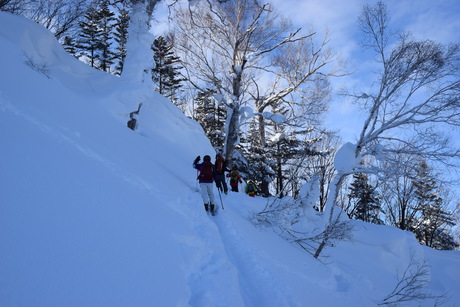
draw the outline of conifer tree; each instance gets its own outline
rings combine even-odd
[[[250,128],[247,136],[241,136],[241,143],[244,149],[244,155],[247,160],[247,173],[250,179],[257,182],[262,195],[268,197],[272,192],[281,196],[290,195],[295,197],[304,181],[309,179],[311,176],[305,176],[305,166],[301,165],[307,156],[315,156],[321,154],[312,148],[314,143],[318,142],[321,139],[316,137],[311,140],[308,136],[312,128],[305,128],[288,120],[283,123],[265,119],[263,113],[254,117],[250,124]],[[283,115],[286,119],[289,115],[290,109],[279,106],[279,108],[273,109],[273,113]],[[274,182],[274,187],[270,186]],[[263,124],[263,130],[260,129]]]
[[[99,58],[98,50],[100,33],[101,31],[99,27],[98,17],[98,13],[95,7],[91,6],[88,10],[84,15],[84,20],[79,23],[80,30],[78,44],[77,46],[80,51],[79,57],[80,56],[84,57],[84,60],[88,62],[91,67],[96,67],[96,64]]]
[[[170,99],[171,101],[176,102],[177,98],[176,95],[178,90],[182,87],[181,82],[185,80],[185,79],[179,77],[180,75],[179,71],[182,67],[177,64],[180,62],[179,57],[175,56],[173,49],[173,44],[167,41],[163,36],[160,36],[154,40],[152,47],[154,54],[155,68],[152,69],[152,78],[156,85],[156,90],[163,95]]]
[[[196,106],[194,119],[202,126],[205,133],[209,139],[213,147],[217,149],[221,149],[223,147],[225,138],[224,129],[225,120],[226,116],[224,106],[217,104],[213,96],[216,92],[211,89],[206,89],[208,90],[198,92],[197,96],[195,99]]]
[[[366,222],[377,224],[383,224],[383,221],[379,217],[381,210],[380,202],[376,194],[375,188],[369,182],[368,175],[361,173],[357,173],[353,175],[353,181],[351,185],[350,190],[349,196],[350,200],[354,201],[354,205],[352,211],[350,212],[350,216],[355,219],[362,220]]]
[[[63,40],[63,46],[67,53],[68,53],[74,56],[75,57],[77,57],[78,48],[73,38],[69,36],[65,36]]]
[[[416,171],[417,175],[413,182],[415,189],[415,196],[417,200],[417,205],[415,209],[419,212],[418,220],[413,221],[413,231],[420,243],[431,247],[443,249],[453,245],[454,240],[449,233],[449,227],[454,226],[454,219],[451,212],[446,209],[443,200],[440,196],[440,190],[429,169],[427,164],[424,160]]]
[[[258,126],[258,119],[254,116],[251,121],[248,133],[241,136],[241,144],[242,148],[241,150],[247,162],[242,171],[247,174],[248,179],[254,181],[258,187],[262,196],[267,197],[270,195],[269,189],[269,185],[273,180],[275,173],[274,168],[275,164],[271,158],[270,160],[270,150],[263,146],[260,141]]]
[[[126,45],[128,38],[129,14],[127,10],[121,9],[114,28],[114,38],[117,43],[115,57],[116,62],[115,73],[120,76],[123,70],[123,66],[126,55]]]
[[[115,55],[112,49],[114,21],[115,21],[114,14],[109,8],[110,4],[110,0],[103,0],[94,4],[99,6],[92,6],[90,7],[84,16],[84,20],[79,23],[80,29],[79,38],[77,46],[80,51],[80,55],[91,66],[110,73],[111,66],[114,62],[114,57]]]
[[[97,12],[97,20],[99,27],[100,31],[99,36],[99,42],[97,46],[97,49],[99,53],[99,64],[98,68],[103,71],[110,72],[111,66],[114,62],[115,54],[112,50],[113,33],[113,29],[115,25],[115,20],[116,20],[114,12],[109,9],[110,1],[108,0],[103,0],[100,2],[100,6]]]
[[[271,159],[275,160],[276,184],[276,194],[280,193],[280,197],[285,196],[285,181],[288,177],[285,172],[286,167],[289,161],[296,158],[296,148],[299,143],[293,134],[291,134],[286,131],[286,127],[279,125],[275,125],[275,129],[276,135],[271,140],[267,142],[267,147],[271,149]]]

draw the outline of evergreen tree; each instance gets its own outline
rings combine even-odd
[[[262,115],[258,115],[252,120],[247,136],[241,136],[241,143],[244,149],[244,154],[247,160],[247,173],[250,179],[256,182],[260,189],[262,195],[267,197],[271,194],[275,193],[281,196],[288,195],[295,197],[304,181],[310,178],[310,176],[305,176],[304,166],[298,164],[303,164],[306,156],[314,156],[320,154],[311,148],[313,144],[321,139],[319,138],[310,139],[306,136],[311,132],[311,128],[304,129],[299,125],[293,125],[287,121],[283,123],[265,119]],[[286,108],[273,109],[274,113],[287,117],[290,111]],[[272,182],[276,185],[271,187]]]
[[[115,58],[116,62],[115,72],[118,76],[122,74],[124,61],[126,57],[126,45],[128,38],[129,14],[127,10],[121,9],[115,25],[114,32],[114,38],[117,43]]]
[[[273,160],[269,158],[270,156],[270,151],[261,144],[259,135],[258,122],[257,118],[253,117],[247,134],[242,134],[241,141],[242,148],[241,149],[247,163],[239,163],[240,165],[239,169],[247,175],[248,179],[254,181],[259,188],[262,196],[266,197],[270,196],[269,185],[273,181],[275,164]]]
[[[99,64],[98,68],[103,71],[110,72],[111,67],[114,62],[115,57],[115,53],[111,49],[113,38],[113,30],[115,25],[114,23],[116,19],[115,17],[115,13],[109,9],[110,1],[108,0],[103,0],[100,2],[100,6],[97,12],[97,20],[100,31],[99,30],[97,49],[99,53]]]
[[[65,36],[63,40],[63,46],[67,53],[68,53],[74,56],[75,57],[77,57],[78,48],[73,38],[69,36]]]
[[[350,190],[349,197],[351,201],[354,201],[354,205],[352,210],[350,214],[351,218],[362,220],[366,222],[377,224],[383,224],[383,221],[378,217],[381,211],[381,207],[380,202],[376,194],[375,188],[369,182],[368,175],[361,173],[357,173],[353,175],[353,181],[351,185]]]
[[[79,57],[83,57],[83,60],[88,62],[91,67],[96,67],[96,64],[99,58],[98,50],[100,33],[99,23],[98,19],[99,15],[95,7],[91,6],[85,14],[83,18],[84,20],[79,23],[80,30],[78,43],[77,46],[80,51]]]
[[[269,197],[271,195],[280,193],[283,189],[283,178],[282,168],[290,151],[286,147],[287,140],[284,125],[278,125],[271,120],[266,118],[263,112],[254,118],[251,124],[250,134],[247,139],[248,144],[248,148],[245,154],[248,160],[248,172],[254,174],[249,178],[257,183],[260,189],[260,194],[265,197]],[[273,102],[273,112],[285,115],[286,111],[278,109],[279,105]],[[271,187],[274,182],[275,186]]]
[[[306,174],[306,169],[309,165],[304,165],[305,159],[309,156],[315,156],[320,153],[313,149],[314,144],[320,140],[320,138],[310,138],[309,135],[313,128],[311,127],[305,127],[305,121],[301,124],[296,124],[296,118],[290,114],[293,111],[286,107],[281,107],[273,111],[277,114],[280,114],[289,119],[283,122],[275,122],[271,121],[266,124],[268,135],[272,136],[266,141],[266,148],[269,153],[269,157],[275,164],[273,168],[275,170],[276,194],[281,193],[280,196],[289,195],[296,197],[302,184],[312,176]]]
[[[413,182],[415,189],[415,196],[417,200],[417,205],[415,209],[419,212],[418,220],[413,221],[412,230],[415,234],[419,242],[430,247],[444,249],[451,247],[455,244],[454,240],[450,234],[448,228],[455,225],[452,213],[446,210],[443,199],[439,196],[440,192],[436,182],[432,176],[427,164],[424,160],[416,171],[417,175]]]
[[[177,98],[176,95],[179,88],[182,87],[181,82],[186,80],[179,77],[180,75],[179,71],[182,67],[178,65],[180,58],[174,55],[173,44],[169,43],[163,36],[160,36],[154,40],[152,47],[154,54],[155,68],[152,69],[152,78],[156,85],[156,90],[160,93],[176,103]]]
[[[199,91],[195,100],[196,105],[195,112],[195,120],[202,126],[205,133],[209,139],[211,143],[214,148],[219,149],[223,148],[224,142],[225,140],[224,127],[226,115],[226,111],[223,105],[216,104],[216,101],[213,96],[216,92],[210,89],[205,90],[207,91]]]
[[[79,38],[77,47],[79,48],[80,52],[79,56],[91,66],[110,73],[111,66],[114,62],[115,55],[112,49],[114,21],[115,21],[114,14],[110,9],[110,0],[103,0],[96,3],[99,7],[91,6],[85,14],[83,20],[79,23],[80,29]]]
[[[290,177],[286,174],[286,170],[288,162],[293,160],[296,158],[297,148],[296,148],[299,142],[294,135],[287,132],[286,127],[279,125],[275,125],[275,130],[276,134],[271,140],[267,142],[267,146],[271,154],[271,158],[275,163],[276,190],[276,194],[280,194],[280,198],[286,194],[285,187],[285,181]]]
[[[447,229],[439,229],[435,231],[434,236],[432,236],[436,239],[432,241],[431,246],[433,248],[440,250],[457,250],[460,245],[456,240],[455,241],[454,235],[451,230]]]
[[[311,179],[314,174],[311,173],[313,166],[305,162],[313,157],[321,155],[323,153],[316,151],[315,147],[320,138],[309,138],[307,133],[311,132],[312,128],[308,129],[299,129],[286,134],[277,145],[277,149],[275,152],[275,156],[277,163],[277,173],[278,189],[286,194],[296,198],[302,185],[307,181]]]

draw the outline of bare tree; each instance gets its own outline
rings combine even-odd
[[[440,137],[433,125],[437,123],[456,126],[460,125],[459,101],[460,89],[459,70],[460,50],[457,44],[444,46],[430,40],[416,41],[408,34],[401,35],[392,50],[386,51],[390,45],[390,38],[388,34],[388,19],[385,5],[380,1],[375,7],[365,6],[359,21],[361,28],[369,39],[368,43],[378,54],[379,60],[383,67],[376,90],[371,94],[362,93],[358,98],[365,100],[364,106],[367,106],[368,113],[356,147],[356,155],[372,154],[380,148],[384,152],[404,152],[433,159],[446,161],[450,157],[458,157],[460,151],[449,149],[446,138]],[[408,139],[402,129],[409,129],[414,131],[417,136]],[[378,147],[383,143],[389,143],[393,146]]]
[[[296,118],[303,122],[307,120],[313,124],[319,124],[319,119],[327,108],[327,102],[326,98],[330,93],[329,78],[333,76],[339,76],[341,70],[340,66],[335,66],[325,69],[327,65],[337,61],[336,55],[327,47],[328,41],[327,36],[318,47],[313,40],[314,35],[310,35],[292,44],[285,44],[279,47],[279,50],[270,57],[269,67],[260,67],[266,74],[271,76],[274,81],[264,87],[257,84],[255,80],[250,80],[255,83],[257,90],[249,93],[254,100],[259,122],[259,127],[260,141],[263,147],[265,144],[265,129],[263,113],[267,110],[278,108],[282,105],[288,106],[292,111],[290,115],[290,120],[295,125]]]
[[[358,141],[354,146],[354,160],[366,156],[374,156],[376,161],[390,159],[392,153],[404,153],[430,161],[435,161],[454,166],[453,159],[460,157],[460,149],[449,147],[449,140],[445,132],[439,131],[447,126],[460,126],[460,81],[459,77],[460,49],[458,44],[442,45],[429,40],[416,41],[408,34],[398,35],[395,43],[388,28],[389,20],[385,4],[380,2],[373,6],[365,5],[358,23],[367,39],[364,44],[375,51],[382,69],[377,80],[369,93],[351,94],[367,113]],[[365,169],[358,167],[337,173],[333,183],[339,187],[345,176],[355,172],[382,172],[377,163]],[[329,207],[333,206],[336,197],[330,197]]]
[[[32,2],[25,16],[26,17],[35,21],[51,31],[58,40],[67,34],[69,30],[76,26],[77,22],[83,14],[88,9],[88,0],[76,0],[72,1],[64,0],[56,0],[52,1],[46,0],[37,0]]]
[[[325,208],[328,196],[329,188],[332,179],[334,175],[335,170],[333,164],[333,159],[336,148],[338,147],[339,141],[338,137],[332,133],[328,132],[323,132],[321,141],[317,144],[316,150],[325,154],[308,157],[307,163],[308,167],[307,171],[311,174],[317,174],[319,179],[318,183],[319,185],[319,198],[318,211],[322,212]]]
[[[283,229],[285,238],[292,243],[299,246],[305,251],[310,254],[316,259],[320,260],[325,258],[323,252],[326,247],[332,247],[337,241],[350,241],[354,238],[352,237],[353,225],[348,221],[341,220],[340,216],[335,216],[330,222],[324,230],[317,233],[313,230],[313,235],[310,233],[295,231],[288,228]]]
[[[426,292],[425,288],[429,281],[430,270],[428,264],[422,261],[416,257],[414,252],[412,252],[407,266],[402,274],[397,274],[396,279],[397,281],[395,286],[391,293],[384,298],[379,305],[383,305],[394,306],[402,304],[405,302],[424,301],[433,301],[434,306],[440,305],[447,302],[447,293],[440,295],[433,295]]]
[[[435,129],[436,125],[460,126],[460,90],[459,69],[460,51],[459,46],[454,44],[443,46],[430,40],[418,41],[411,39],[409,35],[400,35],[396,43],[392,42],[388,27],[389,19],[385,5],[381,1],[374,6],[364,6],[359,23],[367,39],[365,45],[373,49],[377,54],[379,63],[383,66],[372,93],[366,93],[350,95],[360,101],[365,101],[362,105],[367,114],[360,136],[356,144],[347,143],[338,150],[334,162],[336,173],[331,181],[326,207],[329,217],[329,226],[333,224],[333,212],[342,184],[348,176],[357,172],[383,174],[379,162],[391,159],[393,153],[403,153],[429,160],[433,160],[449,164],[451,158],[459,157],[460,149],[449,149],[447,138],[440,135]],[[319,254],[327,243],[329,238],[325,232],[316,253]],[[368,160],[376,162],[368,166],[360,166],[359,162],[366,156],[374,158]],[[404,168],[393,169],[395,174]]]
[[[209,0],[191,8],[178,10],[176,15],[177,25],[175,30],[176,40],[175,46],[180,50],[183,63],[189,74],[188,79],[198,88],[208,87],[216,89],[225,100],[228,109],[226,133],[225,156],[231,162],[233,152],[237,144],[240,130],[240,108],[250,100],[257,101],[257,112],[265,110],[274,103],[284,99],[298,89],[310,78],[332,60],[332,54],[325,54],[324,43],[317,50],[310,44],[308,50],[306,40],[314,35],[313,31],[305,35],[300,34],[300,29],[293,28],[290,22],[276,13],[270,4],[262,4],[255,0],[234,0],[221,3],[215,0]],[[284,79],[279,78],[273,82],[279,85],[266,95],[264,90],[257,91],[259,74],[273,74],[276,67],[280,67],[288,62],[281,63],[281,58],[276,59],[273,55],[282,50],[290,52],[289,60],[298,70],[290,70],[291,75],[285,74]],[[303,63],[299,63],[299,54],[294,58],[294,50],[290,51],[286,48],[305,41],[304,48]],[[268,79],[277,79],[276,74]],[[247,94],[253,92],[252,96]]]
[[[23,16],[40,24],[51,31],[58,40],[62,38],[76,27],[79,19],[88,8],[90,0],[56,0],[52,1],[46,0],[0,0],[0,10]]]
[[[8,12],[14,14],[21,15],[26,11],[30,4],[31,0],[0,0],[0,11],[3,11]]]

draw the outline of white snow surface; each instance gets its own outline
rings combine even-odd
[[[351,173],[354,169],[358,167],[362,157],[356,157],[355,154],[356,149],[356,145],[348,142],[341,146],[337,151],[334,158],[334,166],[337,171],[343,174],[347,173]]]
[[[48,31],[33,22],[5,13],[0,15],[0,306],[377,306],[395,287],[398,275],[407,267],[411,253],[429,265],[429,274],[425,292],[437,296],[449,290],[446,306],[460,306],[460,251],[437,251],[419,245],[412,234],[387,226],[378,226],[355,221],[354,239],[350,242],[339,242],[327,250],[328,259],[321,262],[267,228],[255,227],[251,222],[254,213],[264,209],[267,200],[238,193],[222,194],[223,206],[216,217],[206,215],[196,183],[196,171],[190,166],[197,155],[213,154],[211,146],[199,125],[186,117],[169,101],[157,93],[146,93],[144,87],[93,69],[66,54]],[[126,127],[130,112],[135,111],[139,103],[143,103],[139,119],[139,130],[133,131]],[[418,301],[399,306],[434,306],[433,301]]]

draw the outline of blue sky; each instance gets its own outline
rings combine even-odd
[[[357,19],[361,12],[363,4],[373,4],[377,1],[349,0],[345,1],[339,0],[273,0],[275,7],[285,15],[289,17],[295,25],[306,30],[311,26],[321,37],[327,31],[330,38],[330,45],[348,64],[348,70],[354,72],[349,76],[333,80],[334,91],[338,91],[344,86],[353,89],[359,90],[367,87],[372,76],[371,71],[374,64],[370,55],[361,48],[360,41],[360,35],[357,25]],[[384,2],[387,6],[391,20],[391,27],[397,30],[409,31],[417,38],[428,38],[441,43],[460,42],[460,0],[389,0]],[[360,112],[340,96],[334,95],[326,122],[327,128],[339,132],[344,141],[354,142],[360,131],[362,121],[358,120]],[[460,144],[460,140],[456,141]]]
[[[311,26],[322,36],[327,31],[330,38],[330,45],[348,64],[348,69],[353,72],[351,75],[333,80],[334,93],[325,123],[325,127],[329,130],[337,131],[342,138],[342,142],[355,142],[362,128],[363,119],[359,110],[342,96],[337,95],[337,91],[345,86],[351,90],[361,91],[365,92],[366,87],[370,86],[370,80],[375,80],[372,71],[376,64],[368,51],[364,51],[360,44],[360,34],[357,24],[357,19],[360,14],[364,4],[373,4],[377,1],[353,0],[273,0],[275,7],[292,20],[294,24],[306,30]],[[410,31],[415,38],[424,39],[430,39],[445,44],[455,42],[460,43],[460,0],[388,0],[383,1],[386,5],[391,19],[390,27],[396,30]],[[460,129],[452,131],[445,131],[452,134],[454,146],[460,147]],[[460,190],[452,186],[456,195],[460,196]],[[451,174],[458,179],[457,175]]]
[[[373,4],[378,1],[356,0],[266,0],[273,3],[276,10],[285,16],[290,18],[296,27],[300,27],[307,32],[311,26],[321,39],[327,31],[330,39],[330,46],[347,64],[348,71],[353,73],[349,76],[332,80],[333,84],[334,94],[325,124],[328,130],[338,131],[344,142],[354,142],[361,128],[362,120],[358,120],[359,112],[351,104],[345,101],[343,97],[336,95],[339,90],[345,86],[350,89],[363,90],[369,85],[370,73],[375,65],[369,53],[363,50],[360,44],[360,35],[357,25],[357,19],[360,14],[364,4]],[[460,1],[456,0],[385,0],[391,19],[391,27],[397,30],[409,31],[417,38],[429,38],[442,43],[460,42]],[[157,21],[153,28],[154,33],[162,33],[167,27],[166,23]],[[162,19],[168,14],[161,2],[157,9],[157,18]],[[460,137],[458,141],[460,147]]]
[[[373,74],[377,67],[372,55],[361,47],[361,36],[357,24],[357,19],[360,14],[364,4],[374,5],[377,1],[355,0],[266,0],[272,2],[279,13],[290,18],[296,27],[301,27],[306,33],[311,26],[321,39],[327,31],[330,41],[329,45],[347,64],[347,70],[353,74],[332,80],[333,92],[332,98],[324,125],[327,130],[339,132],[343,143],[356,141],[362,128],[364,120],[361,111],[343,97],[338,95],[338,91],[344,87],[351,91],[364,92],[377,77]],[[429,39],[446,44],[450,42],[460,42],[460,0],[384,0],[391,19],[390,27],[395,30],[410,31],[415,38],[422,39]],[[460,129],[449,131],[445,133],[452,133],[455,145],[460,147]],[[160,32],[166,25],[157,23],[154,27]]]

